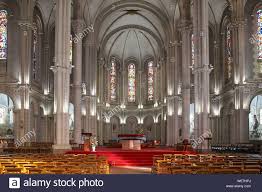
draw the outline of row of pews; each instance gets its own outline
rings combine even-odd
[[[166,154],[162,155],[153,157],[153,162],[152,173],[155,174],[261,174],[262,162],[261,156],[248,156],[232,154],[223,154],[225,155],[217,154],[205,154],[193,155],[171,154]]]
[[[2,150],[5,153],[15,153],[13,154],[20,153],[51,153],[52,151],[52,147],[53,143],[45,142],[27,142],[20,146],[15,146],[14,143],[8,143],[8,145],[3,147]]]
[[[98,156],[94,154],[84,155],[58,154],[60,155],[50,154],[10,154],[8,155],[0,155],[0,174],[109,174],[109,165],[106,157],[102,156]]]

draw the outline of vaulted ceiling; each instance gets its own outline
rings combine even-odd
[[[179,1],[185,1],[183,0],[104,0],[80,0],[81,5],[78,11],[83,18],[87,25],[95,25],[95,36],[98,47],[104,57],[117,56],[120,60],[124,60],[130,57],[134,57],[141,61],[148,56],[158,57],[163,49],[163,47],[167,47],[170,39],[174,39],[177,21],[180,17]],[[221,21],[224,10],[229,5],[230,0],[209,0],[209,22],[214,25],[219,25]],[[41,8],[46,25],[52,25],[55,19],[54,15],[55,7],[52,0],[38,0],[39,7]]]

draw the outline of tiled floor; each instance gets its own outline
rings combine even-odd
[[[110,173],[113,174],[150,174],[151,172],[151,167],[136,167],[124,166],[122,167],[114,166],[110,168]]]

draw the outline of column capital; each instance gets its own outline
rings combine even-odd
[[[190,34],[193,30],[193,25],[191,21],[189,20],[181,20],[179,24],[178,25],[178,30],[183,33],[188,32],[190,32]]]
[[[20,20],[16,23],[18,23],[18,25],[22,31],[32,31],[36,29],[36,26],[29,20]]]
[[[232,28],[234,28],[243,27],[247,25],[247,20],[246,22],[245,18],[233,18],[231,24],[232,24]]]
[[[213,69],[213,67],[208,64],[206,64],[200,67],[197,67],[192,69],[193,73],[194,74],[199,73],[206,72],[210,73]]]
[[[177,41],[177,40],[173,42],[170,41],[169,46],[169,48],[180,46],[182,45],[182,41]]]
[[[70,65],[67,67],[59,65],[54,65],[56,66],[51,66],[50,68],[54,73],[61,72],[71,72],[71,71],[73,67],[73,65]]]

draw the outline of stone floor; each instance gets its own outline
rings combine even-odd
[[[110,167],[110,173],[113,174],[151,174],[151,167],[142,167],[126,166],[112,166],[114,167]]]

